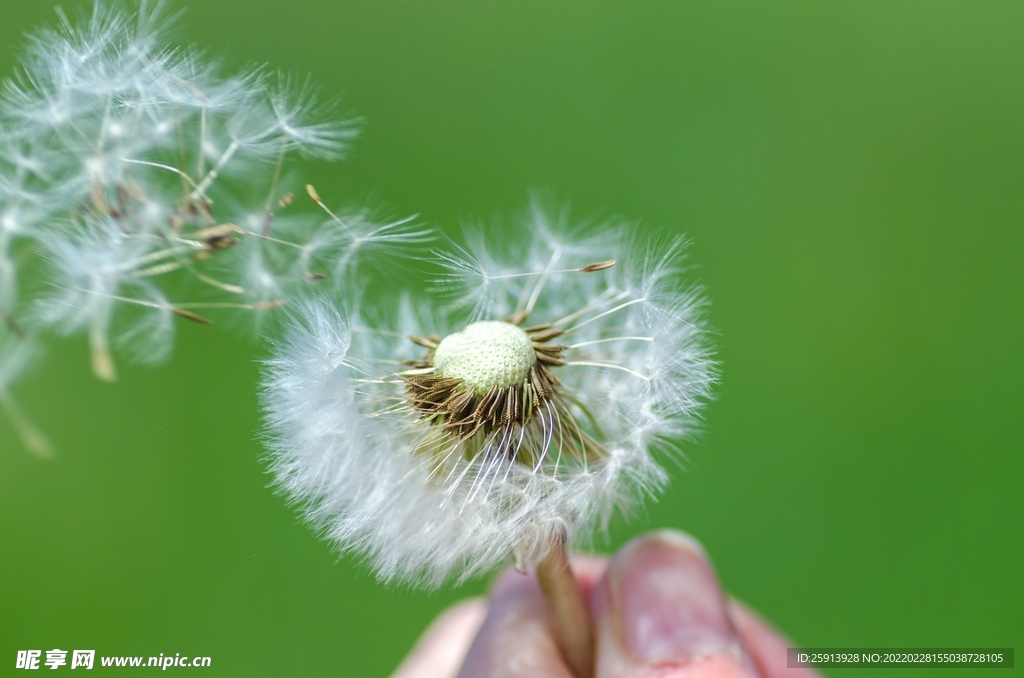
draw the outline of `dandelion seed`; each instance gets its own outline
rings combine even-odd
[[[332,119],[333,103],[321,104],[311,82],[258,71],[224,75],[198,51],[172,45],[167,35],[175,20],[160,2],[139,1],[133,14],[115,2],[98,1],[76,22],[59,11],[59,27],[38,31],[31,38],[18,75],[4,83],[0,103],[0,313],[18,311],[19,260],[42,254],[47,291],[29,303],[28,326],[88,334],[94,374],[107,381],[116,379],[115,353],[127,348],[136,358],[151,362],[167,357],[173,338],[173,317],[197,319],[180,311],[192,300],[168,301],[161,287],[171,277],[179,294],[181,277],[233,299],[213,302],[205,308],[243,309],[257,316],[293,296],[303,296],[317,279],[331,277],[340,285],[363,258],[421,242],[421,234],[405,220],[377,223],[363,210],[344,215],[344,229],[307,214],[278,219],[274,210],[287,208],[293,199],[279,187],[287,159],[295,153],[330,159],[340,158],[356,133],[355,122]],[[260,198],[240,197],[253,183],[268,189]]]
[[[146,344],[140,355],[157,362],[166,355],[173,337],[166,309],[169,305],[159,290],[148,277],[138,275],[138,270],[145,265],[151,246],[149,242],[127,236],[111,218],[89,223],[90,228],[76,232],[63,239],[54,238],[47,243],[54,276],[52,292],[36,302],[35,318],[67,335],[83,330],[88,332],[94,373],[101,379],[113,382],[116,378],[111,345],[111,324],[117,303],[133,295],[140,295],[150,300],[150,313],[141,315],[139,324],[129,326],[122,341],[138,340]]]
[[[331,218],[306,235],[300,267],[302,276],[310,274],[309,265],[314,258],[329,263],[335,278],[342,285],[351,284],[356,264],[361,261],[378,265],[389,257],[404,256],[417,250],[434,239],[432,231],[420,227],[416,222],[416,215],[393,220],[376,219],[370,211],[364,209],[339,213],[329,208],[312,185],[306,185],[306,193]]]
[[[357,120],[350,120],[343,124],[321,122],[333,118],[334,103],[319,104],[317,89],[308,78],[299,84],[284,74],[277,73],[275,84],[269,90],[269,103],[272,110],[277,131],[289,140],[290,144],[312,156],[328,159],[336,159],[343,154],[349,141],[357,135]]]

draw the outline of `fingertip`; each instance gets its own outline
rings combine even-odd
[[[717,676],[754,676],[755,668],[744,655],[739,637],[726,614],[724,597],[713,568],[702,546],[689,535],[672,531],[662,531],[641,536],[627,544],[611,561],[604,576],[595,588],[592,600],[597,641],[597,674],[599,678],[632,678],[645,675],[702,677]]]

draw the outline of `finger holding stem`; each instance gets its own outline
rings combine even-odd
[[[550,551],[536,566],[536,576],[553,621],[554,634],[565,662],[577,678],[592,678],[594,674],[594,636],[587,604],[582,591],[572,571],[566,552],[564,538],[558,538],[554,542]]]

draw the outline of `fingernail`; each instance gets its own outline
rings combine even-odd
[[[700,545],[690,537],[674,531],[665,531],[640,538],[611,563],[610,580],[623,633],[630,652],[638,658],[650,662],[679,662],[698,656],[710,655],[734,648],[738,642],[725,610],[723,596],[716,577]]]

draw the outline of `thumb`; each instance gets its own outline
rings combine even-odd
[[[592,597],[597,649],[597,678],[692,678],[757,677],[757,671],[743,651],[739,636],[729,619],[723,594],[711,565],[699,543],[679,532],[663,531],[638,538],[625,546],[613,559]]]

